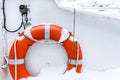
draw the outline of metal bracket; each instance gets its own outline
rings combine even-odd
[[[8,64],[8,56],[6,55],[4,55],[4,56],[3,60],[4,58],[3,62],[0,67],[3,69],[7,68]]]

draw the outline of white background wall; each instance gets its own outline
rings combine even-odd
[[[77,12],[76,17],[76,33],[75,35],[81,45],[82,50],[83,52],[84,60],[83,62],[85,67],[94,70],[107,70],[107,69],[120,67],[120,41],[120,25],[119,20],[103,17],[99,16],[95,16]],[[73,23],[73,13],[69,11],[59,8],[57,6],[53,0],[11,0],[6,0],[6,9],[7,23],[7,27],[12,30],[12,29],[16,29],[19,26],[20,20],[19,5],[22,4],[26,4],[30,5],[30,10],[31,10],[30,14],[32,26],[35,25],[42,23],[51,23],[55,24],[60,25],[66,28],[70,31],[72,31]],[[31,47],[27,54],[26,59],[26,64],[28,69],[32,75],[36,75],[39,73],[40,69],[44,68],[46,66],[52,66],[59,67],[64,65],[67,61],[67,56],[65,50],[59,45],[44,45],[37,43]],[[15,38],[17,37],[17,33],[7,33],[7,38],[8,52],[9,54],[10,47]],[[3,78],[6,80],[4,76],[7,76],[7,70],[6,72],[5,70],[0,72]],[[1,45],[0,48],[0,57],[1,59],[3,54],[2,50],[2,46]],[[1,9],[0,11],[0,21],[2,20]],[[1,26],[0,29],[0,36],[2,36],[1,30],[2,31]],[[0,38],[0,44],[2,45],[2,38]],[[8,77],[9,79],[7,80],[10,80],[10,78]],[[1,2],[0,5],[1,7]]]

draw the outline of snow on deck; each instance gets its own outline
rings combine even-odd
[[[60,5],[66,7],[73,8],[74,7],[79,10],[85,12],[83,11],[88,12],[101,15],[108,17],[120,19],[120,1],[118,0],[60,0],[62,1],[58,0]]]
[[[65,68],[66,67],[62,68],[64,67],[57,69],[59,68],[52,68],[48,67],[50,68],[45,68],[41,70],[40,74],[36,77],[30,77],[26,79],[20,79],[23,80],[120,80],[120,75],[119,77],[120,72],[120,68],[116,69],[112,69],[107,71],[100,72],[96,71],[94,71],[86,69],[83,70],[83,73],[79,74],[75,73],[75,72],[74,68],[72,71],[65,72],[67,73],[63,75],[64,74],[62,74]]]

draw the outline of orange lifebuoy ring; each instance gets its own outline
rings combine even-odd
[[[67,68],[67,70],[71,70],[74,67],[76,67],[76,72],[80,73],[81,72],[82,64],[82,54],[81,49],[79,44],[72,34],[65,29],[57,25],[50,24],[52,25],[40,24],[42,25],[35,26],[28,28],[21,34],[20,35],[16,40],[16,42],[14,42],[11,48],[9,55],[9,70],[12,77],[14,80],[15,74],[15,55],[14,46],[16,43],[16,51],[17,63],[16,61],[17,67],[17,80],[21,79],[22,78],[29,77],[30,75],[25,66],[25,62],[24,61],[26,54],[26,53],[29,48],[29,46],[33,44],[37,41],[44,40],[48,39],[57,41],[58,43],[62,43],[62,45],[65,49],[67,52],[69,61],[67,62],[69,62]]]

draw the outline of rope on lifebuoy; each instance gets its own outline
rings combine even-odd
[[[17,55],[16,46],[17,40],[15,40],[14,45],[14,54],[15,58],[14,56],[15,61],[14,65],[15,63],[15,74],[13,75],[15,75],[14,79],[17,80]]]

